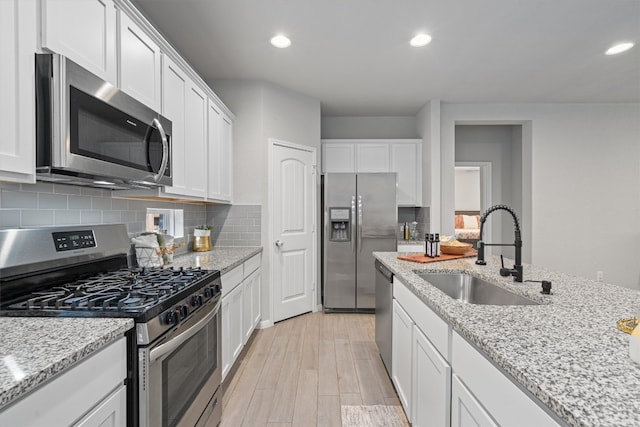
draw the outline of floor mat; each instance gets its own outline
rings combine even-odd
[[[343,405],[341,409],[342,427],[407,427],[409,426],[401,406],[391,405]]]

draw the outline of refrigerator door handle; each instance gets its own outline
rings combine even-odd
[[[363,209],[362,196],[358,194],[358,217],[357,221],[358,233],[357,235],[358,239],[357,243],[358,249],[361,253],[362,249],[362,229],[363,213]]]
[[[351,223],[350,225],[351,233],[350,239],[351,251],[355,253],[354,238],[355,229],[354,225],[356,216],[356,200],[355,196],[352,196],[351,201]]]

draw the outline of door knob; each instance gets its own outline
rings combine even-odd
[[[280,248],[284,245],[284,242],[280,241],[281,240],[276,240],[275,245]]]

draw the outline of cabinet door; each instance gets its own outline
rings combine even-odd
[[[412,376],[413,380],[412,397],[412,424],[417,427],[430,425],[437,426],[448,426],[450,421],[450,395],[451,367],[447,362],[438,352],[416,325],[413,325],[413,339]]]
[[[116,427],[126,425],[126,386],[119,386],[119,388],[102,402],[78,423],[73,426],[77,427]]]
[[[453,374],[452,379],[451,402],[451,427],[496,427],[498,426],[475,398],[464,385],[457,375]]]
[[[44,0],[40,3],[42,8],[41,19],[41,43],[42,47],[51,51],[62,54],[103,79],[116,85],[116,11],[113,0]]]
[[[207,198],[219,201],[231,201],[232,130],[231,120],[223,113],[221,108],[213,101],[209,98],[208,109],[208,177]]]
[[[260,321],[261,317],[261,269],[259,269],[253,273],[252,288],[252,320],[253,328],[255,329]]]
[[[139,27],[125,14],[120,12],[119,43],[120,85],[122,90],[146,105],[157,111],[160,109],[161,91],[161,54],[159,46]]]
[[[0,180],[35,183],[35,122],[34,53],[36,49],[36,0],[10,0],[0,2],[0,56],[5,60],[0,70],[0,126],[3,130],[3,136],[0,140]]]
[[[199,87],[189,80],[189,83],[186,95],[185,138],[185,153],[186,191],[187,195],[195,196],[204,198],[206,196],[207,172],[206,142],[207,138],[207,96]]]
[[[185,155],[185,127],[186,95],[188,87],[188,79],[185,72],[166,56],[163,59],[163,97],[162,114],[172,121],[172,139],[171,143],[172,155],[172,187],[166,187],[166,191],[172,193],[184,194],[186,191],[186,175],[187,167]]]
[[[355,156],[355,145],[352,143],[322,143],[322,171],[326,173],[356,173]]]
[[[418,205],[421,198],[421,172],[419,174],[421,161],[421,151],[418,144],[410,143],[399,143],[397,144],[391,144],[391,166],[390,170],[397,173],[398,192],[397,193],[397,201],[399,205],[407,205],[414,206]]]
[[[244,281],[242,285],[244,287],[243,296],[243,344],[246,344],[251,335],[253,331],[252,312],[252,304],[253,300],[252,295],[253,290],[252,283],[252,278],[248,276]]]
[[[392,379],[398,393],[399,398],[404,408],[408,418],[411,418],[412,410],[411,412],[412,370],[412,343],[413,323],[411,319],[394,298],[393,304],[392,339]],[[409,419],[410,423],[413,420]]]
[[[223,162],[220,155],[221,147],[221,130],[222,112],[219,106],[209,98],[208,103],[208,115],[207,119],[208,123],[207,143],[208,155],[208,173],[207,198],[217,200],[221,198],[221,173],[220,166]]]
[[[244,340],[244,344],[246,344],[258,323],[261,317],[260,308],[260,293],[261,273],[259,268],[247,277],[244,282],[244,295],[243,318]]]
[[[385,143],[376,143],[370,144],[366,143],[364,144],[356,144],[356,172],[363,173],[390,172],[389,149],[389,144]]]
[[[223,298],[221,307],[222,313],[222,375],[223,379],[227,375],[241,351],[243,347],[243,287],[241,284]]]
[[[220,170],[220,188],[221,200],[232,202],[233,176],[233,131],[232,122],[230,118],[224,114],[222,116],[220,132],[220,158],[221,160],[219,164]]]

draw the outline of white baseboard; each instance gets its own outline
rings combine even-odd
[[[274,323],[270,320],[261,320],[256,327],[258,329],[265,329],[274,326]]]

